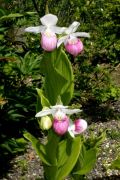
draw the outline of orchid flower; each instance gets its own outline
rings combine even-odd
[[[79,22],[75,21],[69,26],[69,27],[65,29],[64,33],[66,34],[68,34],[62,37],[58,40],[57,47],[58,47],[63,43],[64,43],[66,51],[75,56],[79,54],[83,49],[83,43],[76,37],[90,37],[89,33],[81,32],[76,32],[77,29],[80,24]]]
[[[39,33],[43,32],[50,33],[55,33],[59,34],[63,33],[66,28],[62,27],[63,28],[56,26],[58,19],[56,15],[50,14],[48,14],[46,15],[41,18],[40,19],[42,25],[34,27],[29,27],[25,29],[26,32]]]
[[[54,117],[56,113],[61,112],[62,116],[64,114],[72,115],[72,114],[81,112],[81,110],[79,109],[68,109],[68,106],[66,106],[59,104],[61,105],[50,106],[50,108],[44,109],[41,111],[37,113],[35,117],[42,117],[47,115],[51,115],[50,114]]]
[[[83,119],[78,119],[74,121],[75,122],[70,121],[70,126],[69,124],[68,131],[69,133],[74,139],[75,135],[83,133],[87,128],[87,122]]]
[[[58,19],[56,15],[50,14],[48,14],[46,15],[41,18],[40,19],[42,25],[34,27],[29,27],[25,29],[26,32],[39,33],[43,34],[42,35],[41,40],[41,45],[43,49],[47,51],[51,51],[55,49],[57,45],[57,39],[56,34],[60,34],[63,33],[66,28],[62,27],[63,28],[56,26]]]
[[[36,114],[36,117],[41,117],[46,116],[51,114],[53,117],[53,128],[55,132],[59,135],[61,135],[65,134],[68,131],[69,123],[70,125],[69,121],[69,117],[66,115],[68,114],[70,115],[76,113],[78,113],[82,110],[76,109],[68,109],[68,106],[58,105],[54,105],[56,106],[50,106],[50,108],[46,109],[44,109]]]

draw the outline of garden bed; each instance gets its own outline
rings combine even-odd
[[[93,131],[96,135],[100,133],[102,131],[107,129],[107,137],[101,147],[101,152],[99,156],[95,167],[86,177],[90,180],[96,179],[109,180],[118,180],[120,176],[120,171],[116,170],[110,169],[109,168],[110,163],[114,160],[120,151],[120,145],[119,147],[120,139],[120,122],[117,120],[112,120],[108,122],[101,122],[93,123],[90,125],[88,130],[85,134],[87,137],[89,134],[89,132]],[[12,159],[10,163],[11,167],[8,173],[0,180],[38,180],[43,178],[43,168],[38,156],[37,156],[35,152],[32,148],[30,144],[28,144],[26,152],[22,155],[17,156],[13,159]]]

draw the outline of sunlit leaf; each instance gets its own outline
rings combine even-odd
[[[74,89],[73,82],[73,74],[70,62],[65,53],[65,52],[59,49],[49,53],[45,53],[42,60],[41,61],[40,68],[41,72],[45,75],[45,85],[44,85],[46,97],[47,97],[52,105],[54,105],[57,101],[58,97],[61,96],[61,101],[62,99],[63,104],[68,104],[70,101],[72,97],[73,93],[73,87]]]
[[[6,19],[15,18],[24,16],[22,15],[24,14],[16,13],[12,14],[11,12],[11,14],[3,16],[0,18],[1,20]]]
[[[47,158],[46,149],[45,151],[45,147],[42,143],[41,144],[39,140],[34,137],[34,136],[27,132],[25,134],[24,132],[24,137],[29,140],[32,144],[33,147],[36,151],[43,163],[45,163],[47,165],[51,165]]]
[[[36,89],[41,102],[42,107],[50,107],[50,104],[48,100],[44,95],[42,90],[37,88],[38,89]]]
[[[110,167],[108,168],[112,169],[115,169],[120,170],[120,156],[118,156],[118,158],[112,162]]]
[[[66,160],[64,164],[62,165],[60,161],[59,161],[62,166],[59,167],[57,174],[57,180],[59,180],[63,179],[68,176],[71,171],[75,165],[79,156],[79,155],[81,148],[81,139],[79,135],[78,137],[77,137],[74,139],[68,139],[67,142],[67,147],[65,151],[63,152],[65,153],[62,153],[62,148],[61,150],[61,154],[60,152],[61,156],[63,154],[63,155]]]
[[[96,162],[97,158],[97,150],[96,148],[92,148],[88,150],[86,150],[86,149],[83,144],[82,150],[79,157],[78,162],[79,160],[79,167],[78,165],[76,173],[74,169],[73,175],[74,174],[84,175],[92,170]]]

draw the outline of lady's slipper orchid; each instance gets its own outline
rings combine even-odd
[[[68,106],[66,106],[59,104],[61,105],[50,106],[50,108],[44,109],[41,111],[37,113],[35,117],[41,117],[52,114],[53,118],[57,112],[62,112],[62,113],[71,115],[72,114],[81,112],[81,110],[79,109],[68,109]]]
[[[53,128],[55,132],[59,135],[61,135],[65,134],[68,130],[69,124],[69,119],[62,111],[58,110],[55,114],[53,121]]]
[[[87,122],[85,120],[81,119],[78,119],[76,120],[72,123],[71,124],[68,128],[68,131],[73,138],[75,137],[75,135],[83,133],[87,128]]]
[[[40,19],[42,25],[41,26],[31,27],[26,28],[25,31],[28,32],[36,33],[40,33],[42,34],[41,41],[41,45],[43,49],[47,51],[51,51],[55,49],[57,45],[57,39],[56,34],[60,34],[63,33],[66,28],[62,27],[63,28],[56,26],[58,20],[57,16],[56,16],[52,14],[48,14],[46,15],[41,18]]]
[[[65,44],[65,48],[67,52],[68,52],[74,56],[76,56],[83,51],[83,44],[81,40],[79,39],[69,39],[67,43]]]
[[[53,128],[55,132],[59,135],[63,135],[64,134],[68,131],[69,123],[69,119],[67,115],[68,114],[70,115],[76,113],[78,113],[82,110],[76,109],[68,109],[68,106],[58,105],[54,105],[56,106],[50,106],[50,108],[44,109],[36,114],[36,117],[41,117],[46,116],[52,114],[53,118]]]
[[[68,35],[62,37],[58,40],[57,47],[58,47],[63,43],[64,43],[66,51],[75,56],[77,56],[83,49],[83,45],[81,41],[76,37],[90,37],[89,33],[81,32],[75,32],[80,24],[80,23],[76,21],[74,22],[67,28],[66,28],[64,32],[66,32],[64,33]]]

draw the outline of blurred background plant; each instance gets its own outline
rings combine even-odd
[[[29,1],[21,0],[0,0],[1,7],[0,8],[0,72],[0,112],[1,116],[0,121],[0,134],[1,138],[0,143],[0,151],[3,147],[3,144],[10,144],[11,140],[17,143],[16,138],[21,138],[23,130],[27,129],[34,134],[39,131],[37,122],[34,117],[35,113],[36,99],[36,87],[41,88],[43,79],[42,80],[39,68],[40,62],[42,55],[40,44],[39,34],[24,33],[24,28],[30,26],[36,26],[40,24],[39,19],[42,16],[48,11],[58,16],[59,20],[58,25],[63,26],[67,26],[74,21],[79,21],[81,25],[78,31],[90,32],[91,38],[84,40],[84,53],[83,53],[75,59],[71,55],[69,57],[73,65],[75,77],[75,91],[72,103],[78,103],[78,107],[81,103],[83,110],[83,115],[87,117],[91,122],[101,120],[101,121],[108,120],[112,118],[120,118],[119,108],[114,106],[115,102],[118,102],[120,95],[119,76],[120,78],[119,64],[120,48],[119,31],[120,27],[119,22],[120,15],[119,0],[114,2],[107,0],[87,0],[89,1],[83,0],[80,1],[76,0],[33,0]],[[4,147],[4,154],[8,153],[8,148]],[[17,151],[12,150],[14,155]]]

